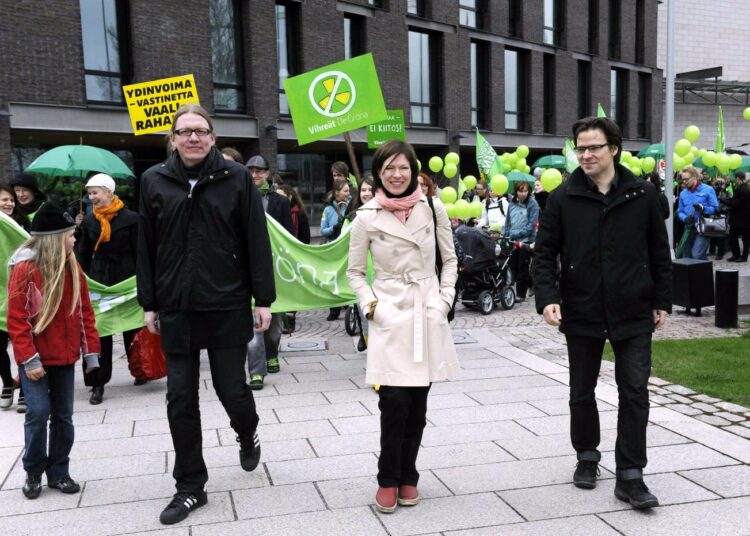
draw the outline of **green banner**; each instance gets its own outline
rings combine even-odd
[[[383,98],[372,54],[368,53],[351,59],[326,66],[285,80],[284,85],[299,146],[309,143],[385,120],[387,115]]]
[[[606,113],[604,109],[600,103],[598,103],[597,106],[597,117],[605,118],[607,117]]]
[[[575,150],[574,145],[572,140],[566,138],[564,145],[565,166],[567,173],[571,173],[579,166],[579,162]]]
[[[406,141],[405,127],[403,110],[387,110],[388,116],[386,120],[368,125],[367,128],[368,148],[373,149],[377,148],[388,140],[397,140]]]
[[[489,182],[497,174],[502,174],[503,170],[502,162],[492,146],[480,133],[477,128],[476,133],[476,140],[475,145],[477,166],[480,172],[481,178]]]
[[[267,216],[268,230],[271,243],[277,298],[272,307],[272,312],[300,311],[342,306],[355,302],[356,298],[348,283],[346,272],[348,264],[349,232],[346,227],[337,240],[319,246],[302,244],[274,220]],[[136,277],[132,277],[113,286],[108,287],[88,278],[89,293],[96,316],[97,328],[101,337],[143,326],[143,311],[137,301]],[[7,330],[7,262],[19,246],[28,238],[28,234],[3,214],[0,220],[0,329]]]
[[[722,106],[719,106],[718,114],[717,129],[717,134],[715,148],[715,153],[721,153],[725,151],[725,134],[723,116],[723,111]]]

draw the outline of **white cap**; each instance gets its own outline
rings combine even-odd
[[[536,179],[537,178],[541,177],[543,170],[541,167],[536,167],[533,171],[533,175]]]
[[[105,188],[109,190],[114,194],[115,188],[115,183],[114,179],[110,176],[104,173],[100,173],[91,177],[86,184],[86,188],[91,187],[100,187]]]

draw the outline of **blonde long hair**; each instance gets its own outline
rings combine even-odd
[[[80,275],[79,266],[74,254],[66,252],[65,238],[68,232],[63,232],[47,235],[34,235],[21,246],[31,249],[35,252],[35,263],[41,275],[43,287],[42,292],[42,303],[32,332],[37,335],[44,331],[52,321],[60,306],[64,292],[66,268],[70,270],[72,278],[72,295],[71,308],[67,315],[72,316],[79,306],[80,298]]]

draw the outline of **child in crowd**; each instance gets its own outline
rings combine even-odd
[[[75,220],[56,205],[48,201],[40,207],[31,225],[31,237],[18,249],[9,262],[8,305],[7,324],[26,399],[24,468],[28,476],[22,490],[27,499],[35,499],[41,494],[41,473],[46,473],[48,486],[64,493],[77,493],[81,487],[69,476],[69,455],[74,441],[73,412],[75,362],[84,354],[87,373],[98,367],[100,343],[84,274],[73,254]],[[49,451],[48,446],[48,421],[49,425]]]

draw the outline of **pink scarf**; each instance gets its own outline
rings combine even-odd
[[[399,198],[388,198],[382,188],[377,190],[375,197],[377,201],[382,208],[391,212],[396,216],[402,224],[405,224],[412,211],[413,207],[418,203],[422,196],[421,188],[416,188],[414,192],[407,197]]]

